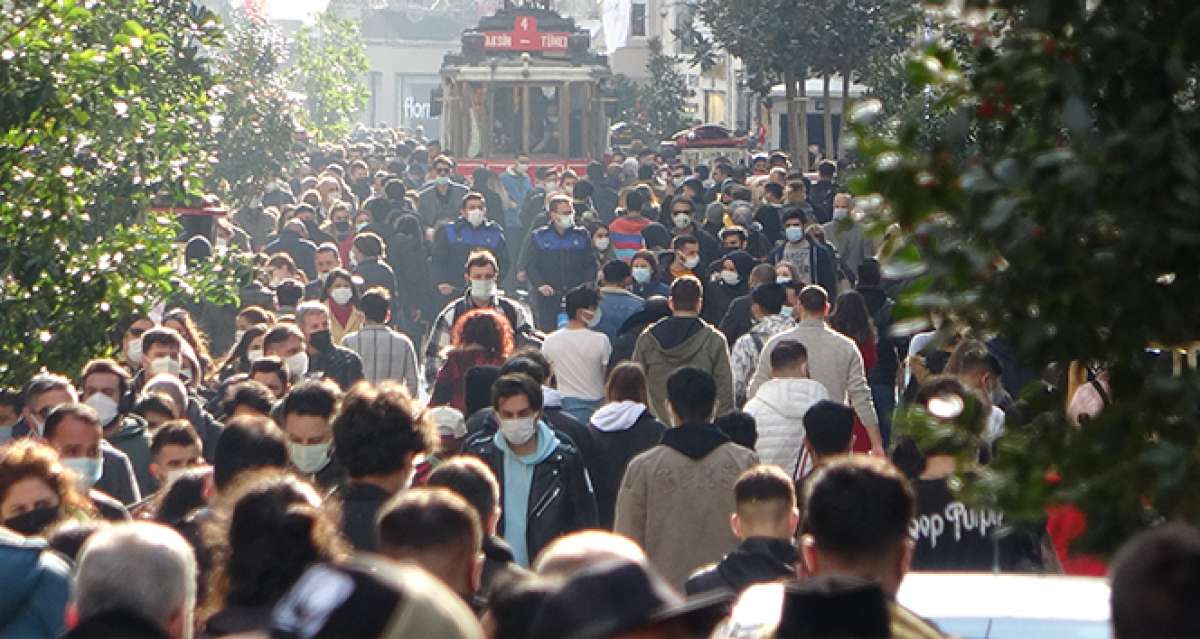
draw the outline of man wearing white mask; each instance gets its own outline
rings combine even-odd
[[[309,356],[307,350],[307,344],[304,334],[295,324],[281,323],[276,325],[264,335],[263,343],[264,357],[278,357],[285,365],[287,369],[290,383],[294,384],[303,379],[309,372]]]
[[[527,239],[522,255],[523,269],[526,273],[533,297],[534,313],[539,328],[546,330],[557,328],[557,319],[561,309],[562,297],[566,291],[581,284],[595,282],[598,267],[594,256],[591,237],[587,229],[576,225],[573,202],[570,196],[559,194],[551,197],[549,202],[550,222],[534,230]]]
[[[437,317],[424,341],[422,349],[425,355],[425,381],[431,387],[438,371],[445,362],[444,353],[450,344],[452,328],[456,319],[469,311],[480,308],[497,308],[504,313],[514,331],[514,343],[520,343],[519,337],[533,333],[533,326],[525,307],[518,302],[503,295],[497,286],[501,273],[496,257],[486,250],[472,252],[466,259],[464,277],[468,289],[463,297],[447,304]]]
[[[438,227],[434,235],[431,262],[431,269],[439,293],[447,298],[460,289],[456,284],[463,265],[470,254],[478,250],[487,250],[495,256],[500,270],[505,271],[508,253],[504,230],[496,223],[488,219],[489,212],[484,196],[476,191],[463,195],[459,218],[450,223]]]
[[[598,525],[594,492],[581,455],[573,444],[560,440],[542,418],[543,399],[541,384],[523,373],[502,375],[492,386],[493,407],[500,425],[494,436],[474,440],[464,452],[482,459],[496,476],[501,486],[501,519],[496,531],[511,545],[516,562],[526,567],[551,540],[564,534]]]
[[[124,365],[134,374],[140,369],[142,362],[142,337],[145,332],[155,327],[155,323],[151,318],[141,315],[135,315],[128,320],[122,335],[121,351]]]
[[[88,494],[94,502],[103,502],[104,498],[97,498],[94,493],[100,493],[125,505],[133,504],[141,499],[128,457],[103,441],[102,431],[95,411],[85,404],[73,402],[56,406],[47,416],[44,426],[44,438],[49,445],[56,449],[64,466],[74,472],[79,492]],[[112,508],[102,508],[97,504],[107,519]],[[126,512],[123,518],[129,518]]]
[[[602,318],[599,293],[593,285],[580,285],[567,292],[564,302],[568,320],[566,326],[547,335],[542,348],[542,353],[552,365],[558,389],[562,395],[563,410],[583,423],[587,423],[604,398],[607,367],[612,351],[612,346],[607,336],[595,329]]]
[[[151,438],[144,420],[131,412],[128,392],[131,380],[127,372],[111,359],[96,359],[90,361],[84,366],[80,381],[83,388],[83,401],[97,412],[105,440],[129,458],[141,493],[149,494],[157,491],[157,482],[151,472]]]
[[[286,436],[290,465],[307,479],[324,489],[329,489],[344,482],[345,470],[334,460],[332,421],[342,394],[335,385],[327,381],[307,381],[293,387],[278,406],[277,417]]]
[[[434,180],[419,192],[418,213],[428,232],[432,232],[439,222],[452,220],[456,209],[467,192],[467,188],[452,181],[451,176],[454,170],[453,160],[446,156],[438,156],[433,162]]]
[[[849,193],[838,193],[833,200],[832,220],[822,226],[826,240],[836,249],[844,273],[851,277],[855,276],[864,260],[874,256],[875,251],[872,241],[865,236],[865,230],[852,213],[854,201]]]

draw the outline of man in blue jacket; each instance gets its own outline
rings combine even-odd
[[[527,240],[521,257],[531,290],[535,315],[539,329],[554,331],[563,296],[567,290],[584,283],[595,283],[597,267],[589,232],[583,227],[575,225],[574,204],[569,196],[561,194],[551,197],[549,204],[550,222],[534,230]]]
[[[603,265],[599,307],[600,318],[593,329],[605,334],[611,342],[615,342],[619,330],[628,318],[644,308],[645,302],[642,298],[629,291],[625,286],[630,282],[632,273],[631,268],[628,264],[618,259]]]
[[[489,213],[483,195],[477,192],[470,192],[462,197],[459,218],[450,223],[438,227],[434,236],[432,255],[432,272],[438,291],[443,297],[443,303],[462,286],[455,283],[461,281],[462,271],[469,256],[476,250],[485,249],[497,258],[499,271],[506,274],[508,252],[504,230],[495,222],[487,218]]]

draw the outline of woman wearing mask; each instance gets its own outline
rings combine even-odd
[[[323,505],[315,489],[309,484],[289,474],[272,470],[258,472],[241,480],[217,509],[208,537],[213,546],[213,569],[209,577],[209,599],[206,611],[206,636],[221,636],[266,630],[270,624],[272,611],[280,598],[289,591],[302,574],[313,564],[340,560],[346,556],[345,546],[338,532],[338,521]]]
[[[259,324],[242,331],[238,340],[222,360],[217,377],[220,382],[224,382],[236,374],[249,372],[250,366],[254,360],[263,357],[263,338],[268,329],[267,325]]]
[[[344,269],[338,268],[328,273],[321,299],[329,311],[330,335],[334,344],[339,344],[345,335],[360,330],[365,322],[365,315],[357,308],[358,296],[351,274]]]
[[[44,536],[57,524],[70,519],[90,519],[98,517],[95,508],[86,496],[78,491],[75,475],[64,467],[54,449],[40,442],[30,439],[20,439],[5,447],[0,458],[0,518],[4,527],[27,537]]]
[[[447,405],[465,412],[465,378],[468,370],[482,365],[501,366],[514,350],[513,329],[503,313],[494,309],[477,309],[467,313],[456,321],[452,333],[450,350],[446,354],[446,362],[437,373],[431,395],[430,406]]]
[[[668,285],[662,281],[658,269],[658,260],[654,253],[648,250],[642,250],[635,253],[631,261],[631,270],[634,283],[629,289],[644,299],[654,296],[669,296],[670,289]]]
[[[704,300],[701,317],[713,325],[719,324],[734,299],[749,292],[748,284],[751,271],[758,262],[749,254],[741,250],[731,252],[722,259],[720,270],[714,271],[711,278],[705,285]]]
[[[201,380],[213,367],[213,361],[209,351],[208,338],[197,326],[186,309],[182,308],[175,308],[164,315],[162,325],[176,330],[190,347],[193,354],[200,366],[199,375]]]
[[[135,373],[140,369],[142,361],[142,335],[148,330],[155,327],[156,322],[146,315],[137,314],[129,317],[121,324],[125,328],[121,333],[121,348],[123,363],[131,372]]]
[[[605,402],[590,418],[589,427],[594,454],[592,459],[585,460],[594,485],[601,528],[612,529],[617,492],[626,467],[632,458],[659,443],[667,427],[655,419],[647,407],[647,388],[645,374],[640,364],[632,362],[624,362],[614,367],[608,375]]]
[[[592,243],[597,262],[597,270],[601,269],[604,264],[617,259],[611,240],[611,234],[608,225],[600,222],[593,222],[587,226],[592,239]]]
[[[355,234],[355,230],[351,222],[351,210],[347,203],[340,201],[333,203],[329,211],[329,220],[321,227],[321,231],[331,237],[339,250],[343,263],[345,263],[350,253],[351,247]]]
[[[854,341],[862,356],[864,375],[869,373],[878,361],[877,352],[877,335],[872,319],[861,294],[856,291],[850,291],[838,297],[832,314],[829,318],[829,327]],[[853,427],[854,439],[853,452],[870,452],[870,440],[866,429],[856,414]]]

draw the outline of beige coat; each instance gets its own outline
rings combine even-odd
[[[700,459],[694,459],[665,444],[658,445],[633,458],[627,468],[617,496],[614,532],[628,536],[644,548],[651,562],[671,584],[682,592],[685,581],[696,569],[719,560],[739,544],[730,527],[730,517],[735,508],[733,486],[742,472],[758,463],[757,454],[727,440]],[[664,441],[675,431],[713,426],[685,426],[667,431]]]
[[[869,428],[878,428],[878,420],[866,376],[861,352],[852,340],[831,329],[821,319],[804,319],[794,328],[775,335],[764,345],[755,374],[751,381],[748,396],[752,398],[758,390],[769,378],[771,353],[781,341],[794,340],[801,342],[807,348],[809,374],[810,378],[822,384],[827,390],[832,401],[852,406],[863,424]]]

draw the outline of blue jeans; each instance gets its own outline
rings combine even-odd
[[[886,450],[890,440],[890,431],[892,423],[892,418],[896,405],[896,390],[893,384],[870,384],[872,399],[877,413],[881,437]]]
[[[602,400],[591,400],[564,396],[562,399],[562,408],[563,412],[568,414],[575,418],[585,425],[589,422],[592,415],[600,406]]]

